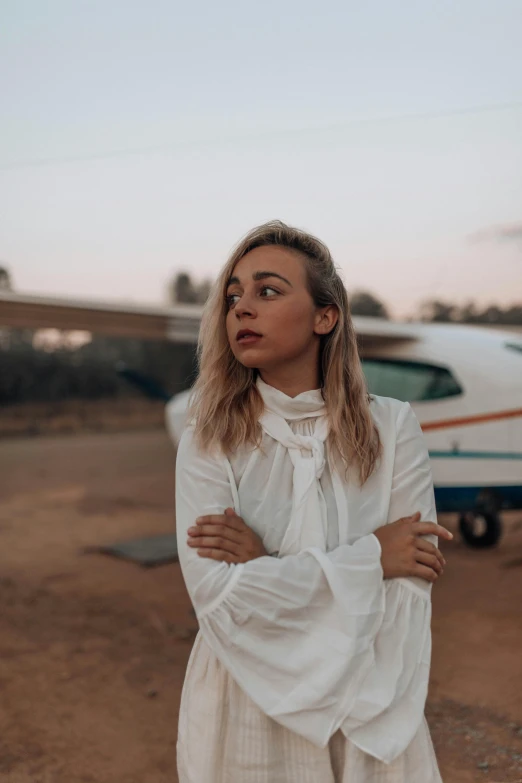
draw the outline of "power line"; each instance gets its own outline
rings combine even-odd
[[[274,130],[215,139],[191,140],[131,148],[120,148],[98,153],[70,156],[61,156],[0,163],[0,171],[5,171],[81,162],[85,162],[135,156],[180,148],[222,143],[240,142],[318,133],[326,133],[356,126],[375,125],[407,121],[417,121],[505,111],[522,108],[522,101],[500,104],[482,105],[444,111],[403,114],[372,118],[361,118],[325,126],[311,126],[299,128]]]

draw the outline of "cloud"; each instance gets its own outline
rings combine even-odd
[[[522,220],[514,223],[492,226],[468,236],[471,242],[511,242],[522,243]]]

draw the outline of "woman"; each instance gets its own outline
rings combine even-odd
[[[277,221],[252,230],[235,249],[214,286],[202,320],[199,349],[200,371],[191,405],[190,422],[179,443],[176,471],[176,514],[180,563],[201,626],[186,671],[179,718],[178,767],[180,783],[433,783],[440,778],[424,714],[430,662],[430,589],[445,565],[434,536],[450,539],[452,534],[436,524],[431,470],[420,427],[408,403],[367,395],[346,293],[327,248],[318,239]]]

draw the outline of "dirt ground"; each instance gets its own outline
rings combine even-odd
[[[177,564],[146,570],[125,562],[82,552],[83,548],[142,535],[170,532],[174,529],[174,452],[161,430],[7,439],[0,444],[0,779],[4,783],[175,783],[175,747],[177,712],[186,663],[197,628]],[[475,552],[458,541],[444,548],[448,563],[446,574],[434,591],[434,652],[428,715],[445,783],[513,783],[522,781],[522,526],[516,513],[506,520],[506,534],[497,551]]]
[[[91,400],[67,399],[50,402],[25,402],[0,407],[0,438],[21,436],[75,434],[79,432],[112,432],[160,428],[164,425],[165,405],[162,401],[131,395]]]

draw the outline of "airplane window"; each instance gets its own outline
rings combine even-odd
[[[386,396],[410,402],[437,400],[461,394],[463,389],[448,369],[440,366],[403,360],[367,358],[362,360],[363,368],[370,393],[382,396]]]
[[[522,343],[518,344],[519,343],[506,343],[505,346],[506,347],[511,350],[517,351],[521,353],[522,353]]]

